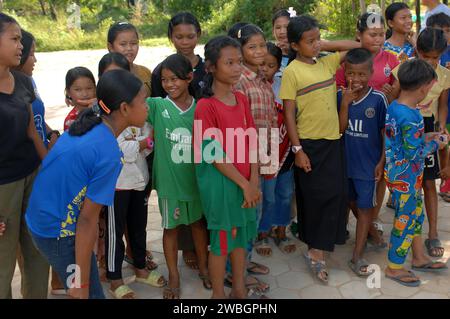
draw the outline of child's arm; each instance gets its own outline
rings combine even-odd
[[[29,108],[30,118],[28,128],[28,136],[33,142],[36,150],[41,160],[43,160],[47,154],[49,152],[48,151],[43,142],[36,129],[34,121],[34,116],[33,114],[31,104],[27,107]]]
[[[438,120],[440,125],[439,129],[441,133],[445,133],[448,134],[446,127],[446,123],[448,114],[448,89],[442,92],[439,98],[438,103]]]
[[[388,91],[390,92],[386,92],[385,95],[388,101],[388,103],[392,103],[395,99],[397,99],[400,93],[400,85],[398,80],[396,78],[393,83],[390,90]]]
[[[432,137],[426,136],[424,144],[422,139],[416,136],[420,136],[418,128],[418,123],[412,122],[401,125],[401,129],[403,140],[402,148],[406,159],[411,161],[420,158],[424,159],[427,155],[433,153],[438,150],[439,146],[438,136],[437,138],[438,133],[430,135]]]
[[[294,146],[300,146],[300,139],[297,132],[296,115],[296,100],[283,100],[284,114],[284,120],[287,128],[288,134],[289,139],[293,147]],[[301,168],[306,172],[311,172],[311,164],[309,158],[306,153],[302,149],[295,154],[295,165]]]
[[[77,222],[75,240],[75,258],[76,264],[79,268],[80,272],[80,282],[81,287],[69,289],[69,295],[74,298],[85,299],[89,298],[89,290],[91,258],[97,238],[98,222],[100,211],[103,205],[93,202],[86,196]]]
[[[383,179],[385,162],[386,162],[385,149],[385,137],[384,139],[385,133],[385,129],[383,128],[380,132],[382,139],[382,150],[379,162],[378,163],[375,168],[374,177],[375,175],[375,180],[378,182],[382,180]]]
[[[353,89],[352,86],[352,82],[350,81],[347,88],[342,88],[341,93],[342,91],[342,98],[340,106],[339,115],[339,126],[340,134],[344,133],[348,126],[348,112],[350,104],[356,99],[358,94],[361,89],[359,88]]]
[[[340,63],[342,63],[343,62],[348,51],[355,48],[359,48],[361,47],[361,43],[356,41],[350,40],[337,40],[335,41],[321,40],[321,50],[324,51],[333,51],[331,52],[339,51],[340,55]]]
[[[124,161],[128,163],[132,163],[136,162],[140,152],[141,152],[147,148],[147,143],[146,139],[139,141],[135,139],[131,128],[127,128],[121,133],[117,139],[119,146],[123,153],[124,157]]]

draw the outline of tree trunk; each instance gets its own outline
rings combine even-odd
[[[52,20],[57,21],[57,15],[55,6],[53,2],[54,1],[49,1],[50,11],[50,13]]]
[[[415,0],[416,14],[416,34],[420,34],[419,33],[421,29],[421,16],[420,18],[421,11],[420,0]]]
[[[366,11],[366,5],[365,0],[359,0],[360,6],[361,14],[364,14]]]
[[[42,15],[45,16],[47,15],[45,7],[45,3],[44,0],[39,0],[40,5],[41,7]]]
[[[381,0],[381,9],[382,13],[380,13],[384,16],[385,11],[386,7],[386,2],[385,0]]]
[[[3,7],[3,0],[0,0],[0,13],[2,11]]]

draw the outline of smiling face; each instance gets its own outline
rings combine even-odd
[[[212,73],[215,80],[219,81],[225,84],[235,85],[239,82],[242,72],[242,54],[240,49],[232,46],[227,46],[229,47],[222,48],[220,52],[220,56],[215,65],[208,66],[208,71]]]
[[[321,37],[319,28],[314,28],[314,29],[307,31],[303,33],[301,38],[296,44],[295,42],[291,43],[291,47],[301,56],[307,58],[313,58],[318,56],[320,52],[321,47],[320,40],[321,42]]]
[[[193,74],[191,72],[188,80],[184,80],[177,77],[177,75],[170,70],[165,68],[163,68],[161,72],[161,76],[162,86],[172,100],[176,100],[185,93],[188,92],[189,85],[193,78]]]
[[[263,35],[259,34],[256,34],[252,36],[242,48],[244,63],[250,66],[254,67],[258,67],[263,64],[265,57],[267,54],[267,47],[266,42]]]
[[[351,64],[347,62],[345,64],[345,77],[347,83],[352,83],[352,89],[361,87],[363,90],[367,87],[369,80],[372,75],[372,68],[371,64],[368,60],[367,62],[359,64]]]
[[[22,67],[21,70],[22,72],[31,77],[33,75],[34,67],[37,61],[36,57],[35,56],[35,43],[33,42],[29,55],[26,61]]]
[[[131,30],[127,30],[118,33],[113,43],[108,43],[108,50],[111,52],[115,52],[120,53],[126,57],[130,64],[132,64],[136,58],[139,50],[139,39],[135,31]]]
[[[96,97],[96,89],[95,85],[90,78],[86,77],[81,77],[75,80],[68,90],[67,94],[71,99],[73,106],[78,107],[85,108],[85,106],[77,104],[77,101],[88,101]]]
[[[172,34],[170,40],[174,45],[178,53],[187,56],[192,55],[196,46],[198,45],[199,35],[194,25],[190,24],[180,24],[173,27]]]
[[[358,32],[358,36],[360,39],[363,48],[368,49],[371,53],[375,55],[376,54],[381,50],[384,44],[385,40],[385,31],[384,27],[372,27],[374,28],[369,28],[362,32]]]
[[[388,25],[396,32],[398,32],[402,34],[406,34],[410,32],[411,32],[413,25],[412,19],[412,15],[410,9],[406,8],[401,10],[397,11],[392,21],[391,20],[387,21]]]
[[[4,30],[0,35],[0,65],[8,67],[16,67],[20,65],[21,58],[23,46],[21,43],[21,30],[19,26],[15,23],[11,23],[4,26]]]

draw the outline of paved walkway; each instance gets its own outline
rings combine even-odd
[[[450,276],[449,271],[440,275],[424,273],[418,273],[424,283],[418,288],[412,288],[404,287],[381,276],[381,288],[368,289],[365,279],[358,278],[347,266],[347,262],[350,258],[354,242],[355,220],[352,216],[349,225],[351,237],[346,245],[338,246],[335,252],[327,257],[330,270],[330,282],[328,286],[324,286],[314,280],[309,271],[301,254],[306,251],[306,246],[295,238],[294,241],[297,245],[297,251],[293,254],[288,255],[283,253],[271,242],[274,254],[270,257],[261,257],[254,253],[255,260],[269,266],[271,270],[269,275],[259,277],[271,284],[271,289],[267,296],[277,299],[318,298],[337,299],[366,298],[389,298],[413,298],[446,299],[450,298]],[[161,218],[158,209],[156,195],[153,191],[149,207],[148,232],[148,247],[152,250],[161,273],[167,276],[167,270],[163,253],[162,242]],[[179,258],[179,266],[181,270],[181,286],[183,298],[201,299],[210,297],[210,292],[203,288],[196,272],[185,266],[180,253]],[[441,240],[445,246],[446,252],[443,259],[448,259],[450,255],[450,204],[439,199],[439,208],[440,216],[438,221]],[[139,298],[162,298],[162,289],[148,287],[134,282],[129,285],[137,293]],[[387,242],[392,225],[393,210],[384,207],[380,216],[385,230],[384,238]],[[369,252],[366,256],[369,262],[376,264],[383,270],[386,264],[386,251],[377,253]],[[13,283],[13,298],[20,298],[20,274],[17,270]],[[124,262],[124,276],[129,276],[131,280],[132,272]],[[104,284],[107,299],[112,297],[107,293],[108,285]],[[428,229],[427,223],[424,224],[424,232]],[[57,298],[52,295],[48,298]]]

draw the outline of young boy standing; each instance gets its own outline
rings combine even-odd
[[[415,59],[403,63],[398,70],[398,78],[401,90],[399,97],[388,108],[386,119],[386,138],[385,147],[386,155],[385,176],[388,187],[392,193],[395,204],[395,218],[390,240],[388,256],[388,265],[385,271],[386,277],[406,286],[415,287],[419,286],[421,281],[414,273],[403,268],[405,261],[411,247],[413,248],[412,270],[434,272],[448,268],[444,263],[431,261],[426,255],[421,236],[424,218],[422,197],[421,193],[425,158],[439,148],[445,146],[445,143],[441,142],[439,133],[424,134],[424,120],[417,106],[428,94],[437,79],[437,75],[432,66],[422,59]]]
[[[367,276],[371,274],[368,270],[369,263],[362,257],[370,227],[373,228],[372,219],[373,212],[376,206],[376,185],[383,177],[383,171],[385,160],[383,145],[384,141],[384,128],[386,112],[388,103],[384,94],[367,85],[373,73],[373,59],[370,51],[363,48],[349,50],[345,62],[345,76],[348,88],[338,92],[338,104],[340,108],[339,116],[340,132],[344,134],[347,165],[350,205],[357,214],[356,242],[352,258],[349,262],[349,267],[359,276]],[[376,242],[381,242],[382,238],[376,238]],[[371,233],[380,236],[376,230]]]

